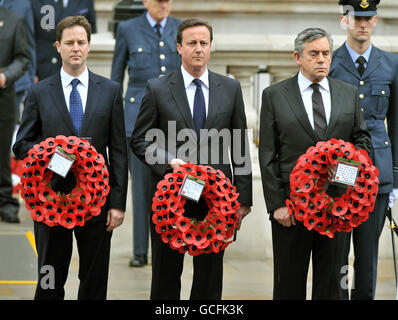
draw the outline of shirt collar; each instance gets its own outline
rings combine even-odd
[[[184,85],[186,89],[190,86],[192,82],[195,78],[188,72],[187,72],[183,66],[182,64],[181,67],[181,71],[183,76],[184,84]],[[207,67],[205,71],[199,78],[205,87],[209,88],[209,75]]]
[[[62,67],[60,72],[62,84],[64,88],[68,86],[75,77],[65,72],[64,68]],[[77,79],[79,79],[81,84],[85,87],[88,88],[89,76],[88,68],[86,67],[83,73],[78,76]]]
[[[300,92],[302,92],[308,88],[313,82],[306,78],[300,71],[298,75],[298,82],[300,90]],[[323,78],[321,82],[319,82],[320,87],[328,92],[330,91],[328,78],[326,77],[324,78]]]
[[[152,28],[156,27],[155,26],[158,22],[151,17],[149,13],[150,12],[146,12],[146,17],[148,21]],[[165,27],[167,21],[167,17],[160,22],[158,23],[160,24],[162,29]]]
[[[345,44],[345,45],[351,58],[355,64],[359,56],[362,56],[359,54],[348,45],[346,41]],[[369,60],[370,54],[372,49],[372,45],[371,43],[369,47],[362,55],[366,60],[367,63]]]

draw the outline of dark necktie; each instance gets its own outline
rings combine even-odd
[[[76,78],[71,81],[72,86],[72,90],[70,96],[69,103],[70,113],[72,120],[74,126],[76,130],[78,136],[80,136],[80,132],[83,118],[83,107],[81,98],[79,93],[77,89],[77,85],[81,82]]]
[[[200,135],[200,129],[203,129],[205,124],[206,116],[205,101],[204,96],[201,85],[201,80],[197,79],[193,79],[193,83],[197,86],[194,99],[193,115],[193,119],[195,126],[198,139],[199,139]]]
[[[359,65],[358,65],[357,69],[361,77],[362,77],[363,74],[365,70],[365,66],[366,60],[363,56],[359,56],[356,61]]]
[[[61,12],[62,13],[64,9],[64,1],[62,0],[58,0],[59,7]]]
[[[161,25],[158,23],[157,22],[155,26],[154,26],[156,30],[156,32],[159,38],[161,37],[161,32],[160,31]]]
[[[313,89],[312,99],[313,109],[314,126],[314,130],[318,137],[321,141],[324,137],[324,136],[327,126],[325,111],[321,93],[319,90],[319,84],[317,83],[312,83],[311,86]]]

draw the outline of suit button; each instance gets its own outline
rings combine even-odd
[[[166,71],[166,67],[164,66],[161,67],[161,72],[165,72]]]
[[[164,47],[164,41],[160,41],[159,44],[160,47]]]
[[[364,85],[364,81],[361,80],[359,83],[362,87]]]
[[[53,64],[56,64],[57,62],[57,58],[55,57],[54,56],[51,60],[52,65]]]
[[[166,58],[164,54],[161,54],[160,57],[161,60],[164,60]]]
[[[359,98],[362,99],[364,98],[364,94],[359,94]]]
[[[133,97],[131,97],[130,100],[131,103],[134,103],[135,102],[135,98]]]

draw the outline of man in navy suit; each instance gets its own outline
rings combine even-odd
[[[16,97],[16,118],[15,120],[17,124],[20,119],[20,104],[24,96],[26,91],[34,82],[36,71],[36,50],[35,37],[34,22],[32,8],[30,0],[0,0],[0,6],[2,5],[6,8],[10,10],[15,12],[23,17],[25,21],[28,45],[29,45],[29,51],[31,58],[28,70],[24,73],[22,77],[18,79],[15,83]]]
[[[58,72],[62,65],[61,57],[59,55],[55,46],[55,27],[59,21],[68,16],[82,15],[86,17],[92,27],[92,32],[96,34],[96,18],[93,0],[32,0],[32,8],[34,17],[35,29],[35,38],[37,49],[37,66],[36,75],[38,80],[41,80]]]
[[[341,23],[347,30],[347,41],[334,52],[330,72],[331,77],[350,83],[358,88],[361,109],[365,117],[367,127],[372,139],[373,150],[370,155],[373,162],[379,170],[379,190],[374,211],[368,215],[370,219],[352,231],[355,260],[354,265],[355,282],[351,292],[351,299],[374,299],[376,286],[379,238],[383,229],[390,195],[392,205],[398,192],[398,56],[381,50],[373,45],[371,41],[371,36],[378,19],[376,7],[380,0],[339,0],[344,12],[341,18]],[[347,269],[351,235],[349,233],[346,240],[345,262],[343,261],[342,273],[345,278],[347,276],[343,271]],[[343,288],[343,298],[348,299],[348,290]],[[387,118],[388,133],[384,125]]]
[[[128,66],[129,78],[127,91],[125,97],[125,120],[126,136],[129,142],[145,91],[147,80],[160,76],[175,70],[181,64],[176,45],[176,36],[178,27],[181,21],[169,16],[172,0],[144,0],[143,3],[148,10],[144,15],[119,23],[113,60],[111,78],[122,86],[124,78],[126,66]],[[147,264],[148,242],[148,213],[150,208],[149,189],[150,169],[138,159],[128,147],[129,165],[132,181],[133,217],[133,256],[129,266],[137,267]]]
[[[79,269],[80,285],[78,299],[106,299],[110,249],[112,230],[122,224],[125,209],[127,188],[127,158],[124,125],[122,93],[119,84],[91,72],[87,69],[86,62],[90,46],[91,29],[87,19],[81,16],[72,16],[64,19],[57,26],[56,40],[57,49],[62,58],[63,66],[58,73],[32,86],[28,91],[21,123],[13,149],[15,154],[22,160],[33,146],[49,137],[54,137],[58,135],[88,137],[98,152],[103,155],[109,172],[110,192],[99,216],[94,217],[84,226],[70,230],[60,226],[50,227],[40,222],[35,221],[34,226],[36,245],[38,253],[38,264],[39,278],[34,299],[63,299],[65,283],[72,252],[73,232],[75,235],[80,256]],[[41,287],[41,279],[47,273],[42,273],[43,266],[50,266],[54,267],[55,287],[46,289]],[[76,107],[76,101],[80,101],[81,111],[79,120],[72,112]],[[82,126],[75,125],[77,119]]]

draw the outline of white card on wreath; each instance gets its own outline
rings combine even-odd
[[[198,202],[200,198],[205,185],[205,181],[190,175],[186,175],[185,177],[182,185],[179,192],[180,194],[181,195],[191,200]]]
[[[341,159],[338,163],[335,172],[335,174],[332,180],[334,182],[347,185],[354,186],[356,185],[356,180],[358,175],[360,164],[360,163],[346,159]]]
[[[68,156],[57,149],[52,156],[47,167],[49,169],[59,175],[65,178],[69,171],[74,161],[72,158],[68,157]]]

